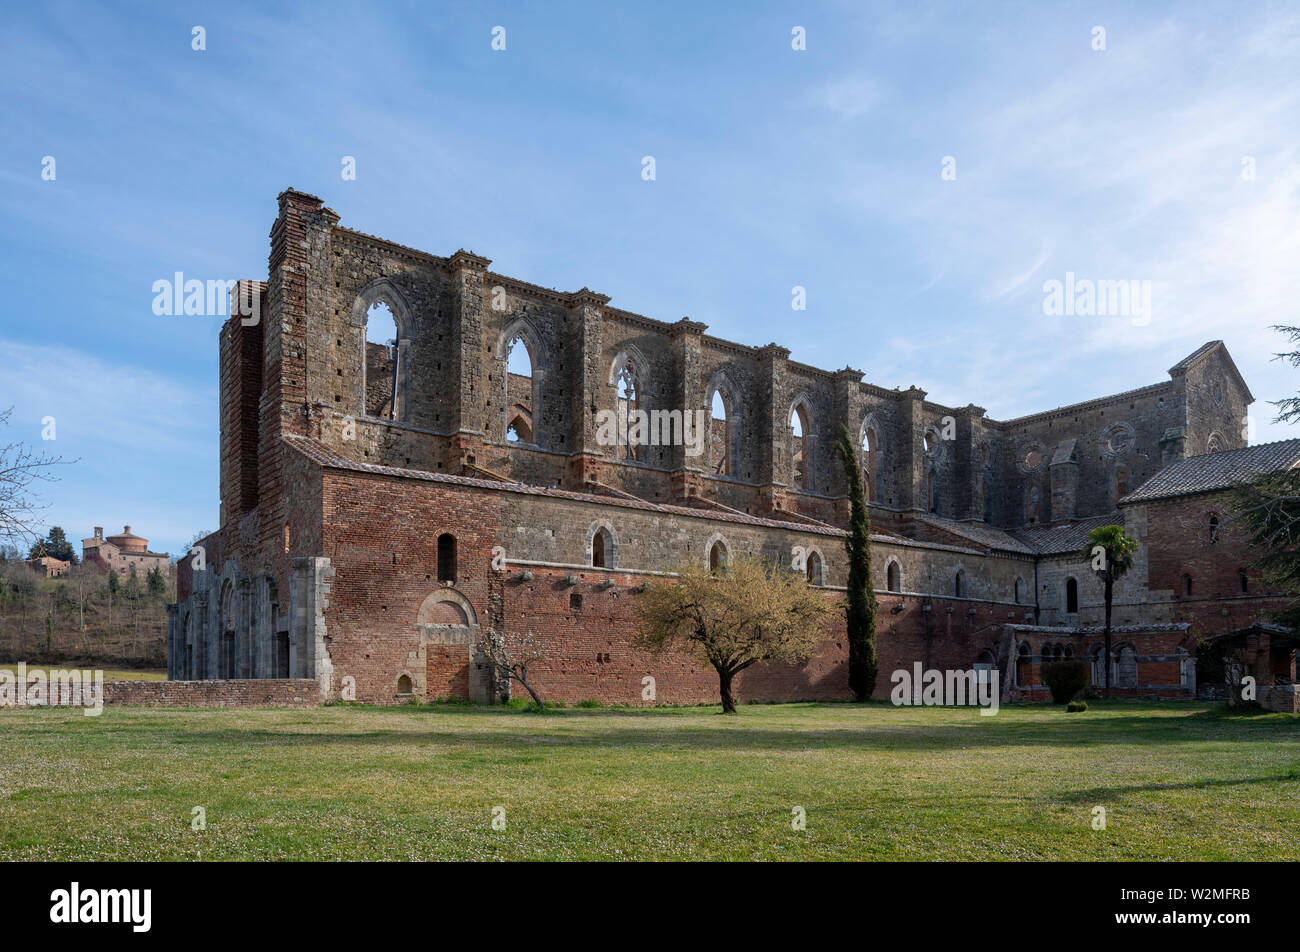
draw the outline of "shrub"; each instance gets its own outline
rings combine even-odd
[[[1066,707],[1067,712],[1082,712],[1088,710],[1088,705],[1086,701],[1080,700],[1071,700]]]
[[[466,698],[451,696],[446,696],[432,699],[428,703],[429,706],[457,706],[474,707],[481,706],[479,702]]]
[[[1084,662],[1074,659],[1044,664],[1042,668],[1043,679],[1049,688],[1054,704],[1065,704],[1089,684],[1089,668]]]
[[[602,707],[602,702],[597,699],[584,699],[576,704],[577,708],[589,709]]]
[[[504,706],[509,709],[536,713],[550,711],[563,708],[567,705],[562,699],[550,700],[544,700],[544,706],[540,707],[529,698],[513,697],[506,701]]]

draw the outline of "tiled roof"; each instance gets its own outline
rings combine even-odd
[[[1228,489],[1263,474],[1293,468],[1300,460],[1300,439],[1293,439],[1187,458],[1166,466],[1122,500],[1122,504]]]
[[[1032,555],[1034,549],[1005,531],[980,523],[964,522],[927,515],[917,516],[917,521],[932,526],[948,533],[968,539],[984,548]]]
[[[1282,625],[1258,621],[1248,626],[1212,635],[1205,638],[1205,642],[1230,641],[1250,634],[1257,631],[1262,631],[1270,635],[1274,642],[1289,642],[1300,641],[1300,632]]]
[[[1046,626],[1019,624],[1009,624],[1005,627],[1018,632],[1026,632],[1087,635],[1104,633],[1104,626]],[[1111,630],[1112,634],[1131,634],[1147,632],[1180,632],[1189,630],[1192,626],[1188,623],[1160,623],[1141,625],[1124,625],[1112,626]]]
[[[814,524],[787,522],[736,513],[719,512],[683,506],[657,504],[646,501],[487,479],[362,463],[337,454],[317,440],[297,435],[282,436],[286,444],[322,466],[376,475],[439,483],[595,503],[603,505],[668,513],[725,522],[738,523],[843,538],[846,534],[843,530]],[[886,537],[879,537],[879,541],[897,541]]]
[[[1010,534],[1027,546],[1030,551],[1040,555],[1046,555],[1082,552],[1089,533],[1100,526],[1122,524],[1122,516],[1115,512],[1059,526],[1035,526],[1011,530]]]
[[[848,533],[835,527],[801,522],[788,522],[736,513],[674,505],[660,504],[638,499],[588,493],[495,480],[392,467],[360,462],[339,455],[317,440],[299,435],[287,435],[282,437],[285,444],[320,465],[331,468],[391,477],[413,479],[423,481],[595,503],[602,505],[688,516],[718,522],[729,522],[839,538],[845,537]],[[871,538],[874,543],[974,554],[979,554],[976,550],[949,545],[921,541],[874,531]]]
[[[1057,447],[1051,461],[1051,465],[1057,465],[1077,461],[1076,454],[1077,438],[1069,438],[1061,442]]]

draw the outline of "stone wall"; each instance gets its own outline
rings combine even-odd
[[[245,707],[314,707],[320,704],[319,684],[313,679],[236,679],[238,680],[164,681],[104,681],[104,704],[140,706]]]
[[[826,371],[798,363],[778,344],[755,347],[712,338],[698,321],[666,323],[612,307],[602,294],[554,292],[489,270],[490,260],[463,252],[440,258],[337,226],[338,217],[312,196],[286,192],[276,234],[300,236],[294,279],[313,304],[299,312],[276,307],[276,276],[268,283],[267,366],[272,367],[276,346],[292,340],[304,379],[267,383],[281,398],[301,396],[315,421],[313,431],[335,451],[361,461],[436,471],[458,471],[465,461],[538,485],[583,488],[591,479],[648,498],[680,500],[695,492],[754,515],[787,508],[833,522],[842,517],[843,475],[831,447],[842,424],[859,444],[869,429],[877,436],[873,495],[882,507],[1013,526],[1111,511],[1122,488],[1134,489],[1168,459],[1183,456],[1214,432],[1222,449],[1241,445],[1239,431],[1225,426],[1250,400],[1221,353],[1209,353],[1165,383],[1012,421],[989,421],[980,407],[950,408],[927,401],[920,389],[890,390],[865,382],[857,370]],[[642,446],[635,465],[616,463],[618,447],[597,442],[596,413],[616,409],[618,378],[624,370],[634,379],[639,410],[708,411],[716,391],[728,406],[728,480],[707,480],[710,453],[689,457],[680,446]],[[365,407],[365,327],[370,306],[387,303],[398,327],[396,421],[381,423]],[[532,366],[532,441],[513,444],[504,438],[513,406],[521,401],[505,365],[511,346],[527,348]],[[807,422],[805,484],[794,485],[791,415],[796,409]],[[349,439],[348,422],[366,431]]]

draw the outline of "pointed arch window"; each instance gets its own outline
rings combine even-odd
[[[712,392],[710,415],[709,450],[709,471],[716,475],[731,475],[731,436],[730,432],[731,414],[728,398],[721,387]]]
[[[1041,495],[1037,484],[1029,487],[1026,494],[1025,515],[1026,522],[1029,524],[1034,524],[1038,522],[1040,517],[1041,501]]]
[[[824,566],[821,555],[814,551],[807,556],[806,565],[806,577],[809,584],[819,586],[824,584]]]
[[[1072,577],[1067,579],[1065,588],[1066,600],[1066,613],[1077,613],[1079,604],[1078,591],[1078,583],[1076,579]]]
[[[874,426],[869,425],[864,429],[861,449],[862,453],[862,468],[865,498],[869,501],[879,501],[879,486],[880,452],[878,435]]]
[[[396,320],[388,303],[380,299],[370,306],[366,313],[363,362],[364,374],[364,412],[366,416],[384,419],[396,419],[399,369],[399,337]]]
[[[801,398],[792,408],[789,422],[790,430],[791,485],[795,488],[805,490],[812,490],[811,460],[811,433],[810,420],[807,406]]]
[[[522,333],[517,333],[506,344],[504,380],[505,387],[504,398],[506,425],[505,434],[506,442],[537,445],[537,418],[535,410],[536,384],[534,369],[534,353]]]
[[[639,388],[635,375],[628,366],[624,365],[618,372],[616,383],[616,408],[618,443],[616,450],[616,459],[637,460],[639,447],[645,440],[646,434],[640,431],[644,428],[637,425],[635,420],[636,412],[639,408]]]
[[[610,525],[606,523],[593,523],[588,530],[588,540],[587,548],[589,563],[592,567],[601,568],[614,568],[617,563],[617,552],[618,544],[617,539]]]

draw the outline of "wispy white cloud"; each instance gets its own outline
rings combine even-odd
[[[1288,51],[1300,48],[1300,27],[1294,14],[1273,10],[1245,29],[1226,20],[1215,32],[1170,17],[1149,25],[1118,24],[1110,32],[1108,49],[1063,64],[1056,77],[1008,98],[1006,86],[996,82],[953,86],[948,114],[954,118],[935,136],[957,156],[958,180],[944,183],[938,176],[938,148],[924,176],[905,166],[875,167],[848,193],[864,214],[896,223],[919,259],[939,263],[950,273],[945,284],[985,290],[986,302],[971,296],[965,322],[947,324],[953,348],[928,368],[936,400],[985,399],[995,417],[1039,410],[1045,393],[1062,403],[1162,379],[1163,369],[1209,339],[1225,339],[1258,397],[1266,401],[1300,389],[1300,376],[1268,359],[1279,342],[1268,325],[1300,321],[1300,162],[1293,138],[1300,121],[1300,73],[1282,66]],[[1042,282],[1068,272],[1095,280],[1148,280],[1154,287],[1155,313],[1147,326],[1116,318],[1055,318],[1043,316]],[[1015,363],[990,394],[988,368],[970,360],[990,340],[1000,342],[1001,359]],[[1268,426],[1269,408],[1257,404],[1261,440],[1290,434]],[[1255,181],[1242,180],[1242,157],[1254,158]],[[1048,70],[1030,60],[1026,73]]]
[[[863,76],[850,76],[831,81],[822,87],[819,97],[820,104],[845,119],[854,119],[874,109],[884,98],[884,92],[879,82]]]
[[[217,405],[214,385],[172,378],[144,368],[115,363],[65,345],[35,345],[0,338],[0,402],[14,409],[7,428],[0,432],[0,442],[19,441],[34,450],[71,461],[50,471],[57,481],[35,485],[49,523],[62,525],[71,537],[82,538],[93,525],[132,524],[158,548],[178,549],[194,530],[215,521],[215,502],[210,495],[215,479],[218,451],[214,439]],[[55,439],[46,440],[51,419]]]

